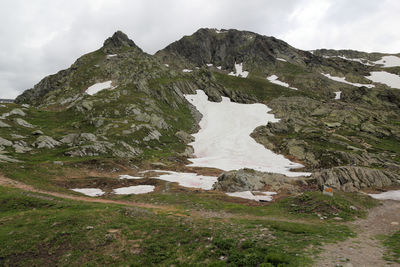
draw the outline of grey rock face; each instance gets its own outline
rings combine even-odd
[[[318,185],[322,187],[323,185],[331,187],[338,190],[347,191],[351,192],[356,191],[360,189],[369,187],[372,188],[379,188],[396,185],[400,185],[400,176],[391,172],[363,167],[347,166],[337,167],[330,169],[328,169],[313,173],[312,177],[316,179],[318,183]]]
[[[43,135],[44,133],[40,130],[35,130],[37,131],[33,131],[32,134],[33,135]]]
[[[11,111],[10,111],[9,115],[13,115],[26,116],[25,112],[20,109],[16,108],[14,109]]]
[[[220,190],[227,192],[253,191],[262,190],[267,186],[273,190],[281,190],[283,189],[291,191],[296,191],[295,183],[299,181],[305,181],[305,177],[290,178],[284,175],[280,174],[265,173],[252,170],[253,169],[241,169],[236,171],[231,171],[224,173],[218,177],[218,181],[214,184],[213,189]]]
[[[11,163],[22,162],[18,160],[8,156],[1,154],[0,155],[0,162],[13,162]]]
[[[181,131],[176,132],[175,135],[177,137],[183,142],[186,144],[193,142],[195,140],[193,136],[189,134],[184,131],[181,130]]]
[[[12,146],[13,144],[12,142],[8,140],[1,137],[0,138],[0,146]]]
[[[95,142],[97,141],[97,137],[93,134],[89,133],[83,133],[79,134],[69,134],[63,137],[60,141],[61,142],[70,145],[70,146],[75,145],[80,145],[84,143],[91,142]]]
[[[15,123],[16,123],[21,126],[28,128],[34,128],[34,126],[26,121],[20,118],[16,118],[15,120],[14,118]]]
[[[152,130],[147,136],[143,138],[143,141],[148,142],[146,141],[155,140],[159,140],[160,136],[161,138],[161,134],[160,132],[156,130]]]
[[[11,127],[11,126],[7,124],[2,121],[0,121],[0,128],[6,128]]]
[[[22,140],[17,140],[19,141],[15,141],[12,147],[13,147],[16,153],[25,153],[31,151],[32,149],[26,142]]]
[[[47,136],[42,135],[44,136],[39,136],[33,144],[33,146],[34,146],[38,148],[53,148],[58,146],[62,144],[51,137]]]

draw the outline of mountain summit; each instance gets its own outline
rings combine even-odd
[[[119,50],[122,48],[136,47],[138,48],[134,42],[124,33],[121,31],[116,31],[113,35],[105,40],[103,46],[106,52],[114,52]]]

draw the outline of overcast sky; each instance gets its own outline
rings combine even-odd
[[[394,0],[217,0],[40,0],[1,0],[0,17],[0,98],[14,98],[24,90],[32,87],[43,77],[68,67],[81,55],[101,47],[104,40],[118,30],[122,30],[146,52],[153,53],[185,35],[190,35],[200,27],[249,30],[265,35],[279,38],[298,48],[308,50],[319,48],[350,49],[396,53],[400,53],[400,0]]]

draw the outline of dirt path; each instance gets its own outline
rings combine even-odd
[[[0,185],[10,187],[16,188],[31,192],[40,193],[66,199],[95,203],[115,204],[131,206],[138,207],[153,209],[156,211],[172,212],[176,212],[178,211],[175,207],[167,205],[156,205],[147,203],[143,203],[123,201],[95,198],[71,195],[67,194],[48,191],[37,189],[31,186],[18,181],[13,180],[0,175]]]
[[[380,241],[376,239],[376,235],[387,235],[399,230],[400,230],[400,201],[393,201],[387,200],[382,202],[382,205],[374,208],[370,211],[366,219],[363,219],[350,223],[350,227],[352,227],[357,234],[357,237],[348,239],[346,241],[333,244],[327,244],[323,247],[324,251],[318,256],[315,266],[348,266],[361,267],[396,266],[400,266],[400,264],[392,263],[384,261],[382,257],[383,257],[385,250]]]

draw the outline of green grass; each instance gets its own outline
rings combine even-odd
[[[346,226],[311,221],[302,223],[260,219],[246,219],[240,216],[236,218],[202,217],[192,217],[178,216],[173,213],[156,213],[147,209],[107,204],[84,203],[56,198],[34,193],[29,193],[14,189],[0,187],[0,259],[3,264],[16,266],[37,265],[52,266],[57,265],[64,266],[125,265],[138,266],[169,265],[190,266],[310,266],[312,256],[318,253],[318,246],[325,242],[334,242],[354,235]]]
[[[383,240],[383,244],[387,247],[388,251],[386,253],[384,258],[387,260],[392,261],[399,263],[400,263],[400,231],[398,231],[393,234],[394,235],[388,236]]]

